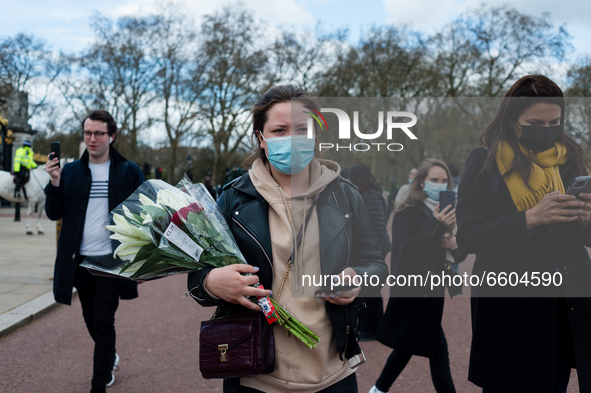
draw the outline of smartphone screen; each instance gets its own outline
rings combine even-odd
[[[452,206],[450,210],[453,210],[455,207],[455,191],[451,190],[447,190],[449,191],[440,191],[439,205],[439,211],[442,212],[448,205]]]

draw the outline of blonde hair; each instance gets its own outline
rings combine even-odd
[[[427,158],[418,166],[416,174],[411,184],[409,193],[406,199],[396,208],[396,213],[410,207],[414,206],[418,203],[422,203],[427,197],[427,194],[423,191],[423,187],[421,185],[426,179],[430,170],[435,166],[441,167],[447,172],[448,190],[452,190],[454,189],[452,177],[448,167],[443,161],[433,158]]]

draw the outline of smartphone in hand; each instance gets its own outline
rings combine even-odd
[[[60,142],[58,141],[51,143],[51,151],[50,155],[49,160],[53,160],[55,158],[59,159],[58,160],[58,167],[60,167]]]
[[[439,196],[439,212],[442,212],[447,206],[451,205],[451,209],[448,210],[450,211],[454,209],[455,209],[455,204],[456,198],[455,191],[451,190],[446,190],[448,191],[440,191]]]
[[[591,193],[591,176],[581,176],[577,177],[573,180],[566,193],[578,197],[580,193]]]
[[[335,285],[333,288],[329,287],[322,288],[316,291],[315,290],[315,294],[319,295],[323,293],[327,294],[351,290],[356,288],[359,286],[351,285]]]

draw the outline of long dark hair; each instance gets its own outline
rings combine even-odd
[[[435,166],[440,167],[446,171],[448,178],[448,190],[453,190],[454,188],[451,174],[449,169],[443,161],[433,158],[427,158],[418,166],[416,174],[410,186],[409,194],[405,200],[397,207],[396,212],[401,211],[418,204],[428,198],[421,185],[426,179],[430,170]]]
[[[251,153],[243,162],[243,166],[249,167],[259,158],[266,162],[267,158],[263,150],[260,146],[257,134],[259,132],[263,132],[264,125],[268,119],[267,115],[270,109],[276,104],[290,102],[295,99],[304,105],[319,111],[320,109],[318,104],[314,97],[313,97],[303,89],[294,85],[279,85],[272,88],[265,92],[251,111],[253,128],[252,129],[251,140],[252,144]],[[316,151],[315,156],[318,152],[318,137],[316,137]]]
[[[521,78],[508,90],[494,119],[484,130],[480,137],[480,144],[484,147],[488,147],[489,153],[481,172],[492,174],[496,166],[496,153],[502,141],[506,142],[513,150],[515,157],[504,177],[507,178],[516,171],[520,174],[525,184],[531,189],[529,183],[532,167],[532,162],[521,150],[517,137],[511,125],[515,123],[525,110],[539,103],[557,104],[561,109],[561,121],[562,131],[558,141],[564,144],[568,153],[570,161],[574,164],[577,176],[587,174],[587,162],[582,149],[578,144],[564,129],[565,108],[563,92],[553,81],[542,75],[528,75]]]

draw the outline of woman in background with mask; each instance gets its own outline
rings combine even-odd
[[[252,393],[257,392],[294,392],[353,393],[358,392],[355,371],[361,350],[358,344],[357,319],[358,296],[379,295],[380,287],[359,287],[342,292],[315,294],[318,289],[302,279],[302,275],[317,277],[324,275],[356,276],[375,275],[383,282],[388,273],[362,199],[355,187],[341,177],[339,164],[315,158],[315,139],[308,137],[309,112],[319,112],[317,102],[302,89],[289,85],[273,87],[263,95],[252,111],[254,153],[248,160],[249,172],[226,186],[218,201],[218,205],[249,265],[233,265],[221,268],[207,269],[190,274],[188,285],[192,294],[202,306],[217,306],[216,317],[260,309],[245,296],[266,296],[272,294],[274,299],[320,337],[319,345],[311,350],[284,329],[274,329],[276,370],[271,374],[224,380],[224,392]],[[251,287],[259,282],[272,291]],[[240,273],[252,273],[247,278]]]
[[[453,183],[449,170],[443,161],[430,158],[421,163],[410,187],[409,195],[396,210],[392,225],[392,275],[399,277],[420,276],[424,278],[429,274],[441,276],[449,264],[446,259],[446,250],[450,251],[456,264],[465,260],[466,255],[458,249],[455,238],[451,233],[455,223],[455,210],[448,205],[440,212],[439,205],[439,191],[453,190]],[[435,390],[439,393],[456,392],[450,370],[447,341],[441,325],[444,304],[445,286],[439,286],[431,290],[429,285],[424,287],[419,283],[402,283],[398,282],[398,286],[392,286],[390,299],[378,333],[378,341],[393,349],[376,384],[371,388],[370,393],[387,392],[413,355],[429,357],[431,374]]]
[[[508,90],[494,119],[484,130],[481,137],[482,148],[475,149],[467,160],[463,178],[459,188],[458,211],[458,243],[467,253],[477,253],[473,274],[512,278],[513,284],[502,286],[490,279],[479,286],[472,286],[472,324],[473,334],[468,379],[488,392],[516,392],[561,393],[566,392],[572,367],[577,367],[581,392],[591,392],[591,303],[590,299],[591,263],[585,246],[591,246],[590,229],[591,195],[583,193],[577,197],[564,194],[575,177],[586,175],[588,166],[581,147],[564,130],[565,109],[563,93],[553,81],[541,75],[528,75],[520,79]],[[549,277],[556,281],[543,283],[540,278]]]

